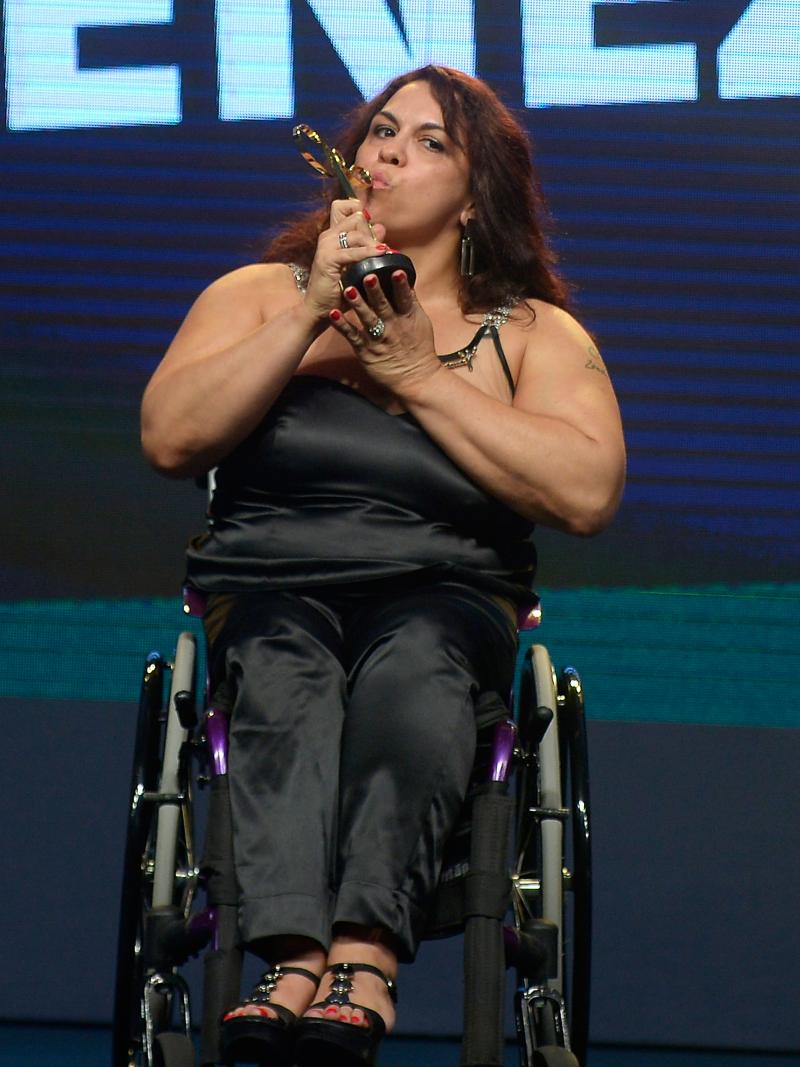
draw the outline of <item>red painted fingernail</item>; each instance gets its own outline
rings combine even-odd
[[[332,309],[329,313],[329,317],[332,321],[337,322],[343,317],[341,311],[337,309]]]
[[[368,288],[373,289],[378,285],[378,278],[374,275],[370,275],[365,278],[364,283]]]
[[[363,210],[363,214],[365,218],[368,221],[372,220],[371,219],[371,215],[368,210],[365,208]]]
[[[403,270],[398,270],[392,273],[392,279],[397,281],[406,280],[407,276]]]
[[[353,301],[357,298],[358,294],[357,290],[354,286],[350,286],[344,290],[344,294],[349,300]]]
[[[381,244],[376,244],[376,250],[381,252],[385,252],[389,250],[389,246],[383,243],[379,243]]]

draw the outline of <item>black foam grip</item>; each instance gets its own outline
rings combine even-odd
[[[228,782],[227,776],[217,776],[211,780],[207,830],[201,871],[206,883],[209,904],[214,906],[223,905],[236,905],[238,901],[238,892],[233,859],[233,837]]]
[[[502,1067],[505,1058],[503,1027],[504,1012],[505,960],[502,921],[510,902],[510,883],[508,868],[513,799],[506,795],[502,783],[496,783],[497,788],[487,787],[474,798],[472,814],[472,831],[468,885],[468,905],[473,904],[472,915],[466,921],[464,945],[465,981],[464,1031],[461,1060],[462,1067]]]
[[[511,886],[509,870],[510,833],[514,808],[513,798],[505,794],[503,783],[491,783],[496,789],[485,788],[474,797],[472,811],[472,832],[470,850],[470,869],[467,880],[465,900],[466,916],[481,915],[499,919],[504,917],[509,907]]]
[[[465,880],[464,914],[466,919],[476,916],[502,920],[508,911],[511,882],[508,873],[499,874],[493,871],[470,871]]]
[[[461,1057],[461,1067],[502,1067],[505,1061],[503,1026],[504,1012],[505,968],[502,926],[498,920],[476,917],[467,921],[464,940],[465,995],[464,1010],[464,1034]]]
[[[223,905],[217,908],[218,940],[219,948],[209,951],[204,958],[203,1004],[201,1043],[201,1066],[206,1067],[222,1062],[220,1044],[220,1024],[223,1014],[236,1006],[240,998],[242,962],[242,952],[239,946],[237,914],[237,908]]]

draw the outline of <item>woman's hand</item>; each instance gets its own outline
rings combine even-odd
[[[367,275],[364,281],[367,298],[366,302],[353,286],[344,291],[346,303],[355,313],[362,328],[349,321],[337,307],[328,312],[331,324],[351,345],[357,357],[375,382],[402,400],[413,396],[423,384],[443,369],[435,353],[433,329],[429,319],[420,306],[403,270],[397,270],[392,274],[394,309],[385,295],[376,274]]]
[[[354,263],[388,250],[386,246],[379,244],[385,234],[385,227],[377,223],[373,228],[376,236],[370,231],[368,214],[357,199],[334,200],[331,206],[329,227],[320,234],[314,259],[311,267],[305,300],[305,307],[315,320],[325,320],[332,309],[341,307],[342,299],[341,279],[344,271]]]

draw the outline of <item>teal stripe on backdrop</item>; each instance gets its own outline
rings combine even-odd
[[[557,668],[569,663],[578,668],[584,683],[588,718],[600,720],[672,722],[733,725],[800,726],[800,710],[794,678],[800,673],[800,584],[765,584],[736,587],[556,590],[543,594],[544,622],[536,638],[546,645]]]
[[[151,650],[157,649],[169,657],[173,654],[177,635],[182,629],[201,633],[200,622],[185,615],[177,598],[152,599],[23,601],[0,604],[0,697],[105,700],[116,701],[137,700],[144,659]]]
[[[590,719],[800,727],[800,713],[792,677],[800,672],[800,584],[764,585],[743,586],[543,590],[544,622],[534,638],[547,646],[557,667],[572,662],[583,676]],[[170,656],[179,629],[199,630],[199,624],[183,615],[179,602],[171,598],[116,601],[33,601],[0,603],[0,697],[136,701],[143,658],[154,647]]]

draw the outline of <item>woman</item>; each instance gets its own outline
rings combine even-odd
[[[194,305],[144,393],[142,443],[148,459],[167,476],[193,476],[218,465],[211,531],[189,547],[189,580],[210,595],[206,620],[213,676],[232,704],[230,779],[242,938],[273,966],[267,981],[223,1021],[223,1041],[230,1057],[318,1065],[372,1062],[379,1039],[394,1023],[393,984],[398,960],[413,960],[447,835],[465,795],[474,749],[474,698],[482,690],[507,691],[514,665],[514,611],[529,589],[534,559],[529,533],[535,521],[587,536],[607,525],[616,510],[624,479],[624,448],[614,392],[593,341],[565,309],[566,297],[540,229],[540,207],[525,134],[485,84],[447,68],[427,67],[398,78],[358,111],[340,149],[372,174],[372,186],[291,226],[273,244],[264,263],[234,271],[211,285]],[[418,274],[414,290],[402,270],[393,275],[392,304],[371,274],[363,296],[339,283],[347,267],[389,246],[409,254]]]

